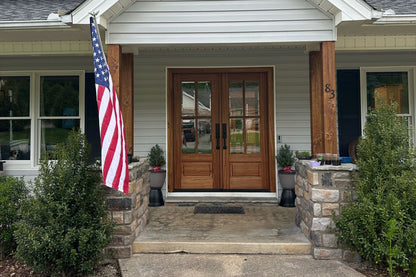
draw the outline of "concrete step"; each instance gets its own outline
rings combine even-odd
[[[140,241],[136,240],[133,245],[133,254],[152,253],[181,253],[204,254],[273,254],[296,255],[311,255],[311,244],[308,242],[231,242],[216,242],[212,241],[208,242],[204,241],[172,241],[168,242],[164,241]]]

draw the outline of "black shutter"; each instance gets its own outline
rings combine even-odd
[[[86,73],[85,76],[85,133],[87,140],[91,146],[90,159],[93,160],[100,159],[101,153],[101,147],[99,130],[99,126],[98,111],[96,99],[94,73]]]

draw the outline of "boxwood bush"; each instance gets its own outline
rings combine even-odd
[[[407,271],[414,277],[416,262],[416,180],[415,156],[406,121],[396,115],[396,105],[383,105],[370,113],[364,131],[364,136],[360,141],[358,147],[358,159],[359,175],[356,185],[357,200],[347,207],[343,209],[341,215],[335,218],[339,240],[360,254],[363,259],[386,266],[391,275],[399,271]]]
[[[80,132],[72,131],[64,144],[57,145],[52,156],[41,161],[40,174],[34,184],[33,196],[29,197],[20,210],[22,219],[16,225],[15,235],[17,243],[16,257],[22,262],[32,266],[35,270],[52,275],[67,276],[83,276],[92,272],[102,255],[102,250],[111,241],[112,226],[108,216],[108,211],[105,203],[98,172],[91,170],[88,159],[89,149],[86,139]]]
[[[4,257],[9,255],[15,250],[16,244],[13,233],[15,228],[13,224],[19,220],[18,210],[20,206],[22,201],[27,197],[27,189],[23,179],[19,179],[14,177],[0,177],[0,257]]]

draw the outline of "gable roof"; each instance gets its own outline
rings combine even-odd
[[[77,7],[86,0],[0,0],[0,21],[32,21],[47,20],[48,16],[52,13],[58,14],[58,11],[60,11],[61,15],[70,13],[77,8]]]
[[[398,15],[416,14],[416,0],[364,0],[372,7],[377,10],[385,11],[389,9],[395,10],[394,11],[397,16]]]

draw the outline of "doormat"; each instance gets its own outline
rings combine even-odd
[[[196,206],[194,209],[194,214],[245,214],[243,207],[239,206]]]

